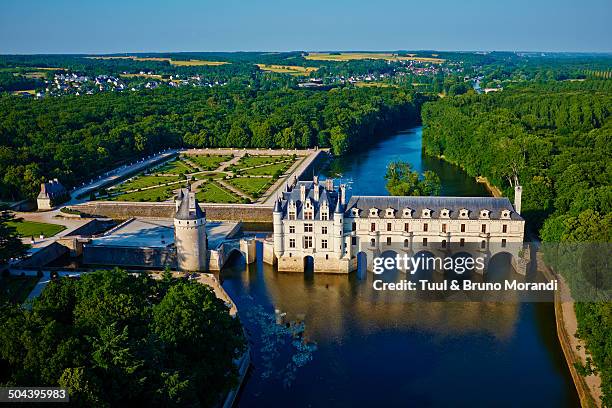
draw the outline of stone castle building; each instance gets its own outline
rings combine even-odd
[[[51,210],[55,206],[65,201],[70,198],[69,193],[56,177],[55,179],[48,181],[50,182],[41,183],[41,188],[38,196],[37,197],[37,204],[38,210]]]
[[[489,260],[497,254],[506,253],[511,255],[513,265],[518,272],[524,273],[526,264],[520,260],[523,248],[524,220],[520,215],[521,186],[516,187],[514,208],[507,198],[475,197],[354,196],[346,203],[346,189],[343,184],[336,190],[331,179],[321,184],[316,176],[313,181],[298,181],[293,188],[287,187],[275,204],[273,212],[273,240],[264,245],[264,262],[277,264],[279,271],[304,271],[307,263],[313,262],[314,272],[348,273],[357,269],[359,262],[367,262],[367,269],[371,270],[373,258],[388,253],[415,255],[425,253],[435,256],[447,256],[462,253]]]

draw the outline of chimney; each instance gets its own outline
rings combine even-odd
[[[333,179],[326,179],[326,189],[329,191],[333,191]]]
[[[341,183],[339,191],[340,199],[341,204],[344,206],[346,205],[346,185]]]
[[[521,211],[522,190],[522,186],[517,184],[515,185],[514,202],[514,206],[516,213],[520,215]]]
[[[317,181],[314,185],[314,190],[313,194],[314,196],[314,201],[317,202],[319,198],[320,188],[320,184],[319,186],[318,179]]]
[[[300,201],[303,202],[305,201],[306,195],[306,186],[304,184],[300,184]]]

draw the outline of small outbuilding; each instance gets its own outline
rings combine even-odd
[[[65,187],[56,178],[46,183],[41,183],[41,190],[37,198],[37,202],[38,210],[51,210],[55,206],[69,199],[69,194]]]

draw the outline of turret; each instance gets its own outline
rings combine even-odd
[[[275,203],[273,211],[273,232],[274,246],[274,250],[276,257],[282,256],[284,252],[283,235],[282,210],[282,203],[279,197]]]
[[[186,271],[208,271],[208,255],[205,212],[200,207],[195,197],[195,194],[188,189],[181,189],[175,200],[176,211],[174,216],[175,242],[177,257],[177,266],[179,270]]]

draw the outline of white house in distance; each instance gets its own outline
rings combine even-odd
[[[357,269],[358,259],[367,260],[367,268],[372,270],[372,259],[390,251],[401,255],[405,253],[411,256],[424,252],[437,256],[446,256],[461,253],[482,257],[488,260],[498,253],[509,253],[516,271],[524,274],[526,263],[520,262],[524,233],[524,220],[520,215],[521,186],[516,187],[514,207],[506,197],[502,197],[354,196],[347,203],[345,187],[341,185],[337,191],[330,179],[321,184],[316,177],[313,181],[298,181],[293,188],[287,187],[275,205],[273,213],[273,240],[264,244],[264,262],[278,265],[278,271],[304,272],[307,263],[312,262],[315,272],[338,273],[348,273]]]

